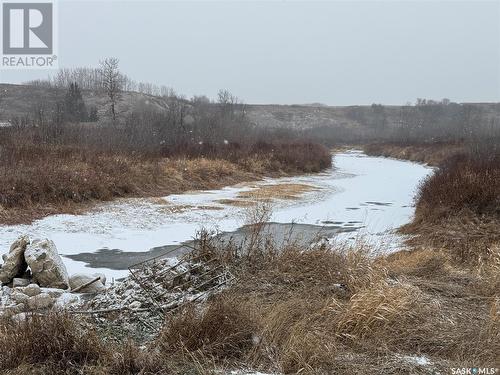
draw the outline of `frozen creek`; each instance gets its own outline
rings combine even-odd
[[[272,200],[273,212],[269,228],[275,231],[277,236],[288,237],[291,229],[295,235],[308,239],[319,236],[330,239],[347,240],[361,237],[375,246],[388,251],[395,249],[400,245],[399,237],[392,233],[394,229],[408,222],[413,214],[413,198],[419,183],[432,172],[432,168],[419,164],[385,158],[367,156],[358,151],[336,153],[333,157],[334,168],[318,174],[287,178],[266,179],[258,182],[227,187],[220,190],[192,192],[152,199],[125,199],[103,204],[97,209],[83,215],[55,215],[36,221],[29,225],[0,226],[0,253],[6,252],[13,241],[21,234],[29,234],[32,238],[41,237],[53,240],[64,260],[70,274],[81,272],[87,273],[104,272],[109,280],[126,276],[128,266],[163,252],[190,240],[201,227],[215,228],[229,236],[244,233],[246,204],[253,199],[245,196],[257,191],[278,185],[299,187],[300,193],[295,199],[283,199],[283,194]]]

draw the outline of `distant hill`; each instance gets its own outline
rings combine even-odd
[[[247,105],[247,113],[253,123],[261,126],[278,127],[289,127],[297,129],[303,129],[319,127],[352,127],[361,126],[358,122],[349,117],[349,107],[335,107],[304,105]]]
[[[32,114],[40,107],[51,110],[56,102],[63,100],[66,92],[64,89],[51,88],[36,86],[4,84],[0,84],[0,121],[5,121],[15,117],[21,117]],[[129,114],[135,109],[147,107],[160,111],[166,108],[166,101],[162,98],[135,92],[122,92],[116,110],[119,116],[124,117]],[[107,118],[108,104],[107,96],[102,92],[82,90],[82,95],[87,107],[95,106],[101,119]]]
[[[335,107],[317,103],[298,105],[256,105],[248,104],[245,108],[250,121],[258,126],[300,129],[323,128],[332,128],[349,130],[367,128],[378,122],[383,118],[387,126],[395,126],[401,121],[402,113],[403,106],[355,106]],[[62,101],[67,90],[37,86],[0,84],[0,122],[5,122],[14,117],[21,117],[34,114],[39,109],[50,111],[57,101]],[[143,109],[161,111],[168,109],[170,99],[136,92],[122,92],[116,108],[117,113],[119,118],[124,118],[135,110]],[[101,122],[108,117],[108,100],[104,92],[84,90],[82,94],[87,107],[96,106]],[[487,120],[500,124],[500,103],[470,103],[476,112],[481,113]]]

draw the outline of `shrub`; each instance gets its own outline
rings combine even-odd
[[[491,215],[495,217],[500,217],[500,154],[493,154],[486,158],[479,158],[472,155],[458,155],[443,163],[437,171],[423,182],[416,197],[417,205],[416,211],[417,219],[425,217],[425,221],[437,220],[446,215],[455,215],[462,210],[467,209],[478,215]]]
[[[331,165],[331,156],[328,150],[322,146],[305,143],[284,144],[280,143],[259,143],[199,144],[194,142],[163,146],[152,139],[144,139],[138,134],[129,134],[127,129],[73,125],[52,125],[39,127],[0,128],[0,220],[7,220],[11,223],[18,222],[16,212],[2,213],[3,210],[34,211],[57,213],[69,206],[96,200],[108,200],[118,197],[163,195],[188,189],[206,189],[260,177],[267,174],[300,173],[318,171]]]

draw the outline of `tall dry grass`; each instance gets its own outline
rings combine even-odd
[[[347,246],[321,244],[310,246],[288,243],[280,246],[268,241],[256,241],[257,246],[240,247],[220,241],[203,231],[198,240],[198,251],[208,259],[217,257],[235,277],[235,281],[203,303],[187,305],[167,317],[158,336],[141,349],[132,341],[110,343],[97,335],[89,324],[66,315],[33,316],[24,323],[0,322],[0,344],[4,347],[15,341],[10,352],[0,354],[0,369],[12,374],[39,373],[69,374],[73,373],[100,374],[208,374],[227,369],[250,368],[285,374],[375,373],[398,374],[402,369],[410,373],[443,372],[452,367],[474,366],[497,367],[500,338],[498,287],[498,260],[477,265],[472,270],[458,266],[447,250],[416,249],[385,256],[375,256],[365,245]],[[427,357],[431,364],[422,366],[408,360],[418,355]],[[267,218],[265,208],[255,208],[254,220],[262,221]]]
[[[9,349],[0,351],[0,368],[5,371],[23,366],[42,366],[46,364],[54,367],[69,368],[72,364],[76,367],[85,367],[97,364],[100,360],[101,356],[106,350],[104,344],[93,331],[84,332],[77,322],[66,315],[60,314],[54,314],[49,317],[33,315],[24,321],[18,322],[3,320],[0,326],[0,342],[3,347]]]
[[[242,359],[242,355],[253,347],[253,336],[256,331],[255,322],[249,314],[248,306],[241,306],[237,300],[232,300],[229,295],[215,299],[206,306],[202,313],[193,305],[188,306],[178,315],[171,319],[166,321],[165,327],[157,339],[158,348],[165,353],[190,352],[223,361]]]
[[[113,340],[105,340],[94,331],[91,323],[64,312],[55,311],[45,315],[28,315],[25,320],[13,321],[6,319],[0,319],[0,344],[7,349],[0,351],[0,373],[12,375],[24,375],[28,374],[41,375],[51,374],[58,375],[137,375],[204,374],[204,369],[192,361],[188,361],[182,356],[164,356],[158,351],[151,347],[148,351],[138,345],[132,340],[128,340],[118,343]]]
[[[94,332],[91,323],[62,314],[29,317],[25,323],[0,322],[0,344],[12,350],[0,352],[0,369],[12,374],[41,373],[67,374],[74,373],[97,374],[207,374],[225,369],[250,368],[279,373],[324,374],[341,372],[397,374],[401,367],[412,373],[419,373],[423,368],[403,358],[423,354],[433,363],[426,370],[440,371],[468,364],[494,366],[499,348],[498,299],[478,296],[473,284],[477,277],[451,268],[452,264],[428,252],[407,252],[383,258],[375,257],[364,248],[296,247],[273,248],[258,253],[238,252],[206,235],[201,238],[201,251],[220,258],[236,277],[235,281],[221,292],[201,304],[191,304],[166,317],[163,328],[157,337],[140,348],[131,340],[121,342],[105,341]],[[440,275],[422,269],[427,264],[434,264]]]
[[[75,209],[85,203],[112,199],[117,197],[162,195],[192,189],[214,188],[241,181],[260,178],[265,175],[279,175],[319,171],[331,165],[330,152],[322,146],[305,143],[270,143],[202,145],[192,143],[181,148],[165,146],[152,148],[127,135],[125,130],[118,128],[100,128],[80,126],[54,125],[54,129],[45,127],[35,127],[0,129],[0,220],[6,224],[29,220],[47,214]]]
[[[251,265],[246,263],[246,252],[230,266],[238,281],[221,295],[211,300],[203,307],[188,306],[184,312],[167,322],[158,343],[166,353],[186,352],[202,361],[208,359],[226,367],[248,366],[281,373],[331,373],[343,368],[346,358],[355,358],[356,354],[389,359],[393,355],[425,355],[443,366],[461,363],[465,358],[478,363],[492,363],[499,347],[495,341],[498,334],[496,315],[489,304],[481,299],[458,303],[451,295],[455,281],[451,277],[437,289],[435,282],[441,283],[445,278],[435,280],[432,273],[413,270],[429,262],[438,262],[428,254],[416,256],[409,253],[388,261],[373,257],[364,250],[353,249],[338,251],[324,246],[307,250],[287,247],[252,258]],[[399,364],[387,364],[389,373]],[[469,340],[475,340],[475,346],[468,345]],[[474,289],[468,289],[469,295],[474,295]]]

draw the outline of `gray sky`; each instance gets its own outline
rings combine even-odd
[[[374,103],[401,104],[419,97],[437,99],[445,97],[455,101],[500,101],[500,1],[481,2],[477,1],[457,2],[444,1],[396,2],[355,1],[293,2],[288,1],[246,2],[96,1],[59,1],[59,67],[96,65],[102,57],[113,56],[120,58],[120,69],[135,80],[167,85],[186,95],[205,94],[214,98],[219,88],[226,88],[248,103],[281,103],[285,104],[320,102],[332,105],[367,104]],[[48,71],[0,71],[0,81],[16,83],[47,76]]]

